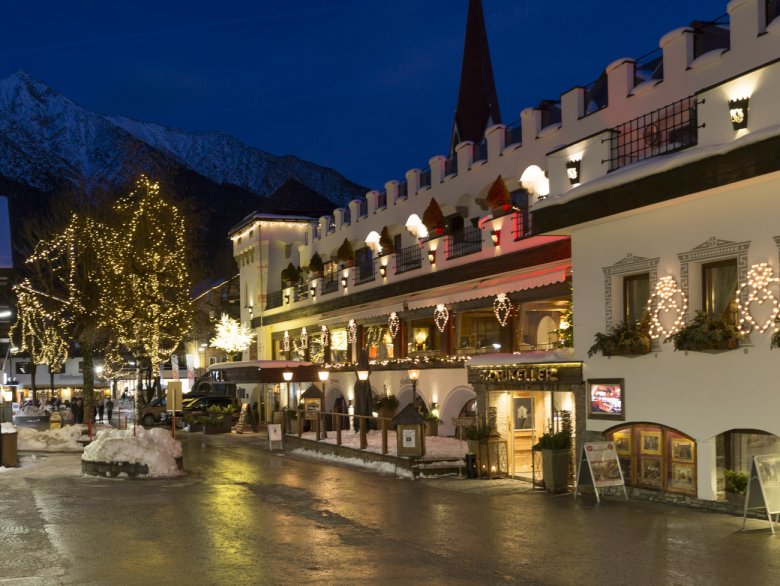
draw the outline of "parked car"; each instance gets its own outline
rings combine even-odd
[[[161,422],[161,417],[166,411],[167,402],[165,397],[158,397],[140,407],[138,416],[143,425],[148,426]]]
[[[193,398],[183,401],[182,411],[176,411],[177,424],[180,420],[183,426],[183,415],[191,415],[195,417],[207,414],[208,408],[216,406],[223,407],[234,406],[236,410],[234,417],[235,420],[238,416],[239,402],[235,396],[217,395],[210,395]],[[164,422],[170,421],[173,411],[167,411],[161,415],[161,420]]]

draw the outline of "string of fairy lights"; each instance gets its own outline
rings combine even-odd
[[[76,341],[86,350],[104,352],[104,374],[118,372],[125,362],[119,349],[150,362],[154,376],[159,376],[160,367],[175,351],[192,322],[191,284],[185,260],[185,222],[178,209],[161,196],[159,185],[141,175],[133,192],[113,204],[111,226],[76,212],[72,213],[65,229],[38,243],[26,263],[34,267],[34,273],[45,276],[40,283],[25,280],[15,287],[19,310],[14,332],[21,338],[35,339],[40,346],[32,349],[37,357],[45,356],[52,365],[62,360],[70,341]],[[29,346],[19,346],[23,350],[31,351]]]

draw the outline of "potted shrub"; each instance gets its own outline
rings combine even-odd
[[[398,398],[392,394],[378,396],[374,401],[374,406],[380,417],[389,418],[393,417],[399,404]]]
[[[324,272],[324,264],[322,259],[318,252],[315,252],[310,260],[309,266],[309,270],[315,278],[323,277]]]
[[[532,449],[542,452],[542,469],[545,488],[548,493],[560,493],[568,491],[569,487],[572,440],[571,421],[569,413],[561,410],[560,414],[564,422],[561,430],[557,432],[551,430],[540,436],[539,441]]]
[[[340,246],[337,251],[337,256],[339,260],[347,266],[351,266],[354,264],[355,256],[354,248],[349,240],[346,237],[343,242]]]
[[[431,198],[431,201],[423,213],[422,220],[428,231],[430,236],[439,235],[444,234],[444,215],[438,203],[435,198]]]
[[[748,476],[745,472],[728,469],[724,470],[725,482],[725,486],[726,498],[729,503],[740,506],[744,506],[744,501],[748,480]]]
[[[468,426],[465,430],[465,435],[467,439],[469,453],[478,454],[480,453],[479,446],[482,443],[486,443],[492,434],[492,428],[490,425],[483,422],[478,422]]]
[[[288,423],[288,427],[289,433],[297,435],[301,433],[302,420],[298,416],[297,410],[293,409],[287,409],[286,411]]]
[[[282,280],[285,285],[289,287],[294,285],[298,283],[300,278],[300,270],[294,266],[291,261],[286,268],[282,270],[281,275]]]
[[[501,175],[498,176],[491,186],[487,195],[487,204],[490,209],[493,210],[493,216],[495,217],[500,214],[510,211],[512,207],[511,202],[511,196]]]
[[[612,327],[607,333],[597,332],[594,337],[594,343],[588,351],[588,358],[600,352],[603,356],[625,356],[647,354],[650,350],[649,319],[644,320],[623,322]]]
[[[666,339],[673,342],[675,351],[679,350],[686,351],[729,350],[738,347],[739,333],[733,325],[727,323],[720,319],[711,318],[704,311],[697,311],[696,316],[688,324]]]
[[[205,434],[230,433],[232,426],[232,422],[233,416],[236,411],[235,405],[227,405],[223,407],[218,405],[208,407],[206,416],[203,422],[204,426],[203,430]]]
[[[381,248],[381,254],[386,255],[395,252],[394,243],[393,239],[391,235],[387,226],[384,226],[380,234],[379,244]]]
[[[425,422],[425,430],[427,436],[438,436],[438,426],[441,421],[436,415],[431,412],[427,412],[424,416]]]

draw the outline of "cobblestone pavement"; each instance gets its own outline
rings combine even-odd
[[[166,480],[107,479],[81,476],[78,454],[51,454],[24,468],[0,474],[0,584],[199,584],[400,584],[451,585],[492,584],[587,585],[604,584],[659,585],[780,584],[780,537],[771,537],[766,521],[748,520],[748,531],[740,532],[742,518],[653,503],[607,498],[597,505],[592,500],[530,492],[527,485],[516,481],[451,479],[414,481],[267,450],[262,437],[256,434],[213,436],[179,434],[184,446],[185,477]]]

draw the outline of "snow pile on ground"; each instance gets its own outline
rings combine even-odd
[[[176,464],[176,458],[182,457],[182,447],[180,442],[173,439],[169,431],[160,428],[146,429],[138,427],[134,438],[132,430],[125,430],[109,429],[99,431],[96,439],[86,447],[82,456],[82,460],[98,462],[127,462],[135,464],[144,464],[148,466],[148,473],[145,477],[168,477],[182,475]]]
[[[399,477],[412,478],[413,476],[412,472],[404,468],[400,468],[388,462],[367,462],[359,458],[345,457],[332,454],[327,454],[305,449],[296,449],[291,452],[311,458],[359,467],[366,468],[383,473],[392,474]]]
[[[13,433],[17,431],[16,427],[11,423],[9,422],[2,422],[0,425],[0,433]]]
[[[83,432],[87,427],[83,425],[74,425],[56,429],[52,429],[44,431],[38,431],[34,429],[23,427],[18,427],[17,446],[17,450],[28,451],[36,451],[55,452],[82,451],[83,446],[77,442],[82,436]]]
[[[26,405],[19,409],[16,415],[26,417],[35,417],[46,416],[47,412],[42,408],[31,405]]]

